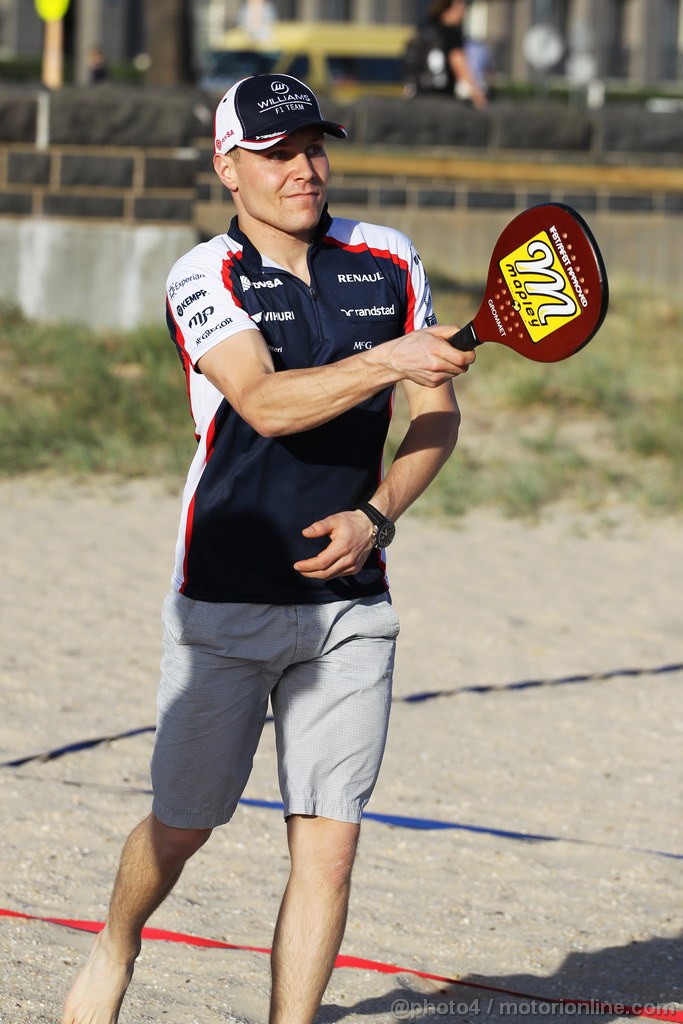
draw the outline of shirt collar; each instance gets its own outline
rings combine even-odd
[[[238,219],[236,215],[232,218],[228,231],[229,237],[242,246],[242,260],[245,266],[259,273],[263,271],[263,263],[261,255],[249,239],[247,235],[242,232],[238,224]],[[319,221],[315,229],[311,244],[312,249],[317,247],[329,230],[332,220],[328,210],[327,204],[325,204]]]

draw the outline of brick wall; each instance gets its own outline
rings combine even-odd
[[[412,236],[430,267],[471,279],[484,275],[491,247],[504,222],[517,210],[537,202],[565,201],[586,215],[599,238],[611,275],[651,287],[678,287],[681,271],[680,227],[683,210],[683,117],[621,108],[593,114],[564,107],[494,107],[481,113],[441,99],[412,101],[367,99],[347,109],[323,103],[324,114],[347,125],[349,142],[329,141],[334,170],[329,199],[336,214],[392,224]],[[83,320],[94,325],[129,326],[158,319],[166,276],[174,260],[199,240],[225,230],[233,211],[232,199],[212,171],[212,102],[195,91],[154,90],[107,86],[48,94],[27,88],[0,89],[0,300],[14,302],[30,317]]]
[[[177,152],[154,148],[150,149],[51,145],[46,150],[20,144],[4,144],[0,150],[0,214],[92,220],[113,220],[131,224],[147,222],[193,223],[196,191],[197,159],[194,149]]]
[[[325,113],[347,125],[349,142],[340,145],[331,199],[358,205],[506,209],[547,198],[582,203],[584,210],[683,213],[683,177],[678,170],[683,149],[683,118],[679,112],[654,113],[643,108],[612,107],[597,113],[559,105],[498,105],[482,113],[447,100],[367,98],[348,108],[323,103]],[[195,224],[202,230],[208,207],[219,217],[221,204],[232,204],[211,169],[212,100],[194,90],[158,90],[111,86],[86,89],[70,88],[51,94],[22,88],[0,89],[0,215],[116,221],[128,224],[150,223]],[[418,148],[424,156],[445,156],[454,163],[478,158],[469,180],[434,174],[429,163],[407,175],[395,164]],[[354,171],[343,151],[357,149],[368,153],[379,149],[388,154],[382,169]],[[531,163],[565,167],[565,186],[532,181],[527,168]],[[638,187],[617,182],[604,171],[618,166],[641,168]],[[649,189],[648,174],[652,168],[670,168],[669,181]],[[594,176],[576,186],[576,167],[592,167]],[[502,174],[502,167],[520,169],[514,184]]]
[[[153,90],[106,86],[87,89],[68,88],[52,94],[28,88],[0,89],[0,214],[90,220],[112,220],[127,224],[151,223],[192,224],[196,194],[197,152],[194,139],[210,129],[211,113],[201,94],[179,90]]]

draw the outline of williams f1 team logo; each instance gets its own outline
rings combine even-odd
[[[553,332],[580,315],[581,311],[569,279],[548,234],[543,231],[528,241],[498,263],[513,301],[513,307],[519,314],[533,342],[537,343]]]

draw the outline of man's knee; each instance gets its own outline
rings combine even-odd
[[[158,858],[169,865],[176,865],[180,866],[202,847],[208,841],[213,829],[190,829],[178,828],[166,825],[152,814],[148,820],[153,844]]]
[[[293,870],[300,871],[311,880],[315,878],[327,887],[341,889],[347,886],[351,875],[359,837],[360,825],[319,817],[293,815],[288,820],[289,843]]]

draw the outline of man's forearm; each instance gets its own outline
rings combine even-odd
[[[457,442],[461,414],[456,411],[436,411],[423,413],[411,422],[407,432],[385,477],[370,500],[380,511],[395,520],[423,493],[434,479],[453,451]]]
[[[339,362],[324,366],[277,372],[264,377],[240,411],[260,432],[272,436],[293,434],[314,428],[340,415],[384,388],[392,387],[399,377],[389,364],[377,358],[374,352],[357,354]]]
[[[441,325],[413,332],[337,362],[320,366],[274,372],[270,356],[262,341],[255,343],[249,336],[257,332],[246,331],[230,347],[221,345],[203,356],[199,365],[202,372],[227,399],[244,420],[263,436],[282,436],[312,429],[338,416],[380,391],[402,381],[431,390],[437,388],[457,375],[465,372],[474,358],[474,352],[462,352],[446,342],[455,329],[452,325]]]

